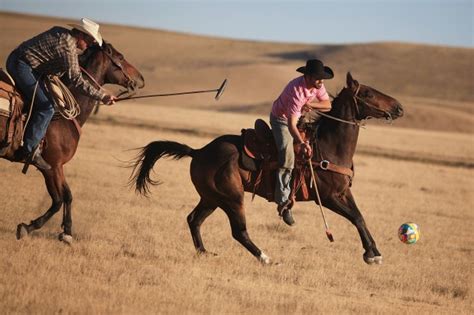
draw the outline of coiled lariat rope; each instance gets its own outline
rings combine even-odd
[[[77,117],[81,113],[80,107],[71,91],[67,87],[57,76],[50,76],[49,80],[59,88],[62,93],[62,100],[56,91],[54,91],[54,87],[51,87],[51,93],[53,98],[55,98],[57,105],[58,103],[57,109],[61,116],[66,119],[71,120]]]

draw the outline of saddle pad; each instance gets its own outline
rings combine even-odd
[[[10,116],[10,104],[9,100],[2,98],[0,98],[0,115],[8,117]]]

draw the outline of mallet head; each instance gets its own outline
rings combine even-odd
[[[227,84],[227,79],[225,79],[222,83],[220,87],[219,88],[218,90],[217,88],[217,93],[215,97],[215,100],[218,100],[223,93]]]

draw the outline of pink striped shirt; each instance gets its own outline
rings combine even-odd
[[[279,97],[273,102],[272,113],[277,118],[288,118],[295,115],[299,118],[301,114],[302,107],[307,103],[312,101],[317,98],[318,101],[329,100],[329,97],[323,83],[320,89],[314,88],[308,89],[303,75],[290,81],[284,89]]]

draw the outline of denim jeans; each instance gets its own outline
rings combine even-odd
[[[271,114],[270,115],[270,123],[272,128],[272,132],[277,146],[278,154],[279,169],[276,175],[275,198],[275,202],[280,205],[286,202],[289,198],[291,191],[290,185],[292,172],[294,165],[295,156],[294,158],[293,138],[289,130],[287,120],[280,119]]]
[[[22,94],[24,101],[27,106],[31,105],[31,100],[37,82],[39,82],[36,92],[32,115],[26,127],[23,146],[28,152],[32,152],[37,147],[41,140],[45,135],[49,124],[54,113],[54,106],[45,90],[44,82],[40,77],[26,62],[19,58],[17,52],[13,51],[9,56],[7,60],[7,69],[9,73],[13,78],[15,80],[16,86]]]

